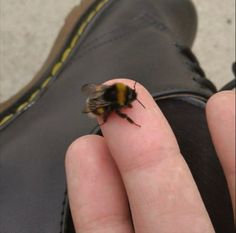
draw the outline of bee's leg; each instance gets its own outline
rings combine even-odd
[[[132,104],[128,104],[127,107],[132,108],[133,107]]]
[[[99,125],[96,125],[95,128],[94,126],[90,132],[90,134],[93,134],[99,127]]]
[[[129,116],[124,113],[120,112],[122,111],[117,110],[114,112],[116,112],[119,117],[120,115],[120,117],[125,119],[132,124],[137,125],[135,126],[141,127],[141,126],[134,122]]]

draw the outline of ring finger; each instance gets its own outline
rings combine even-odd
[[[133,229],[130,214],[129,207],[126,195],[119,173],[107,147],[106,146],[103,137],[90,135],[78,139],[69,147],[66,157],[66,169],[68,188],[69,198],[74,225],[76,229],[76,232],[85,233],[116,233],[120,232],[125,233],[133,233]]]

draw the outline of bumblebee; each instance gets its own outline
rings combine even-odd
[[[135,82],[133,89],[126,85],[122,83],[117,83],[110,85],[101,85],[87,84],[83,85],[81,89],[88,97],[86,101],[86,105],[82,113],[86,113],[92,116],[98,116],[102,117],[103,121],[102,125],[106,123],[111,113],[114,112],[120,117],[126,119],[130,123],[140,127],[142,127],[136,123],[126,114],[120,111],[123,108],[132,108],[132,102],[136,100],[145,108],[145,107],[137,98],[137,93],[135,88],[137,82]]]

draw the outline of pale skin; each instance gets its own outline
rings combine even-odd
[[[137,83],[137,91],[139,100],[145,105],[145,109],[135,100],[132,107],[121,111],[128,114],[135,122],[141,125],[141,129],[112,113],[105,125],[101,126],[104,137],[89,135],[77,139],[69,148],[66,155],[66,171],[70,206],[75,227],[77,233],[190,233],[210,233],[215,232],[190,171],[180,152],[176,139],[167,121],[147,90]],[[208,101],[206,109],[208,123],[214,145],[224,170],[232,199],[235,197],[235,118],[235,91],[217,93]],[[109,84],[116,82],[122,82],[132,87],[135,81],[124,79],[109,81]]]

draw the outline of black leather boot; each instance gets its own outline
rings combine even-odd
[[[216,90],[213,84],[206,78],[195,57],[190,50],[196,31],[196,14],[192,3],[187,0],[103,0],[95,1],[84,0],[82,6],[75,9],[58,39],[51,55],[39,75],[21,92],[5,104],[1,105],[0,124],[0,231],[4,233],[47,233],[72,232],[72,223],[70,218],[67,198],[64,165],[65,152],[72,141],[78,137],[90,133],[96,124],[81,113],[85,100],[80,90],[82,85],[86,83],[100,84],[107,80],[118,77],[126,77],[140,82],[150,91],[169,121],[177,138],[182,152],[191,170],[216,231],[217,232],[234,232],[232,208],[225,178],[211,142],[206,122],[204,110],[206,101]]]

